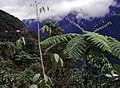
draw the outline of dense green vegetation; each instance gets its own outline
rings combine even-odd
[[[0,10],[0,31],[4,31],[8,30],[9,31],[14,31],[19,30],[24,28],[26,26],[17,18],[16,18],[13,16],[7,13],[2,10]]]
[[[5,19],[5,18],[0,30],[2,31],[4,35],[0,34],[2,36],[0,40],[0,88],[55,88],[119,88],[120,86],[120,65],[118,64],[112,64],[110,61],[110,57],[114,58],[118,60],[120,59],[120,42],[113,38],[109,36],[104,36],[97,33],[98,29],[96,31],[92,32],[86,31],[78,25],[73,22],[69,20],[68,21],[79,28],[82,32],[81,34],[72,33],[68,34],[63,34],[63,29],[59,27],[59,26],[56,22],[49,20],[48,20],[44,22],[44,26],[41,28],[42,32],[46,32],[48,34],[48,38],[46,39],[40,39],[40,42],[38,43],[37,37],[37,32],[32,31],[30,32],[19,32],[14,31],[15,30],[21,29],[21,28],[25,27],[21,22],[17,20],[13,16],[14,20],[10,19]],[[42,54],[42,58],[43,56],[45,74],[43,74],[43,67],[41,63],[40,64],[41,59],[39,53],[39,51],[38,47],[40,43]],[[8,21],[13,21],[12,26],[14,23],[17,27],[13,26],[13,27],[9,29],[10,25],[6,26],[4,26],[5,24],[4,23],[10,22]],[[15,33],[14,34],[13,34],[9,34],[11,30]],[[18,34],[17,38],[15,38],[14,35],[15,34],[17,35]],[[81,66],[76,67],[77,63]],[[2,10],[1,12],[2,16],[4,13]],[[6,33],[7,28],[8,26],[8,31]],[[6,27],[3,30],[3,26]],[[21,25],[22,26],[17,26],[17,25]],[[1,17],[0,20],[2,19]]]
[[[114,75],[116,72],[113,65],[110,62],[110,55],[111,55],[117,59],[120,59],[120,42],[111,37],[105,36],[99,34],[94,32],[90,32],[82,30],[83,32],[83,34],[65,34],[51,37],[41,42],[41,44],[46,45],[51,45],[46,51],[50,53],[58,53],[62,57],[64,62],[68,59],[70,63],[71,59],[73,63],[73,61],[77,61],[79,60],[84,63],[81,67],[81,69],[74,68],[72,70],[74,69],[72,76],[75,82],[71,84],[75,86],[75,88],[82,88],[86,87],[95,88],[103,87],[101,88],[107,87],[112,85],[108,83],[112,81],[113,81],[113,82],[119,80],[119,78],[117,80],[115,79],[113,80],[112,78],[114,78]],[[120,86],[119,84],[112,84],[113,88],[116,86]],[[107,76],[108,74],[111,75],[111,78],[108,77]],[[55,51],[52,52],[53,48],[55,48]],[[78,74],[76,75],[74,75],[73,74],[74,74]],[[59,48],[56,47],[60,46],[59,47]],[[120,81],[118,81],[118,82],[119,83]],[[60,48],[61,46],[61,50]]]

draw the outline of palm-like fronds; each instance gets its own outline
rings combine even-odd
[[[89,48],[88,55],[92,55],[93,57],[97,57],[102,55],[103,54],[105,53],[103,52],[101,52],[103,51],[98,48],[97,49],[95,45],[95,47],[93,46]]]
[[[81,60],[84,54],[85,56],[85,53],[86,49],[85,51],[86,45],[86,41],[84,41],[82,36],[79,36],[72,39],[72,40],[68,42],[65,52],[70,58],[76,59],[80,59],[81,57]]]
[[[107,38],[102,35],[97,34],[99,33],[91,32],[86,32],[84,35],[85,39],[89,42],[91,43],[89,44],[91,44],[96,47],[97,47],[103,51],[110,52],[111,52],[111,48],[108,43],[108,40],[106,39]]]
[[[80,35],[80,34],[71,33],[69,34],[64,34],[56,36],[51,37],[41,42],[42,45],[52,44],[56,43],[60,43],[63,42],[68,41],[73,38]]]
[[[112,53],[111,54],[116,57],[120,59],[120,42],[115,39],[111,37],[107,37],[107,38],[109,42],[109,44],[111,48]]]

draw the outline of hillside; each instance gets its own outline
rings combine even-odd
[[[8,13],[3,11],[4,10],[0,10],[0,41],[7,40],[11,41],[15,41],[17,39],[23,35],[21,34],[25,34],[23,32],[27,31],[27,27],[17,18],[13,16]]]
[[[8,13],[7,13],[2,10],[0,10],[0,31],[9,30],[7,31],[18,30],[24,28],[25,26],[19,19],[13,16]]]

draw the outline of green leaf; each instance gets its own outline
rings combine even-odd
[[[38,88],[38,86],[34,84],[33,84],[28,88]]]
[[[54,58],[56,63],[58,63],[60,58],[58,54],[54,54]]]
[[[45,13],[46,12],[45,7],[42,7],[42,9]]]
[[[39,9],[40,13],[42,13],[42,8]]]
[[[52,30],[53,29],[49,28],[49,34],[51,35]]]
[[[59,58],[61,65],[62,68],[64,66],[64,62],[63,62],[62,58]]]
[[[24,37],[22,37],[16,41],[16,45],[18,49],[22,49],[23,45],[27,44],[25,42],[25,41]]]
[[[24,45],[26,44],[24,37],[21,37],[21,40]]]
[[[22,49],[22,45],[20,40],[17,40],[16,43],[16,45],[18,49]]]
[[[49,27],[47,26],[45,26],[46,31],[49,32]]]
[[[45,26],[42,27],[42,31],[44,34],[45,30]]]
[[[39,80],[40,76],[40,74],[36,74],[33,78],[33,82],[35,82]]]
[[[115,64],[114,67],[116,71],[120,74],[120,64]]]

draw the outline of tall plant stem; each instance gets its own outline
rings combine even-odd
[[[37,21],[38,33],[38,42],[39,52],[41,64],[42,68],[42,71],[44,78],[46,84],[46,77],[44,65],[43,59],[41,46],[40,43],[40,23],[39,25],[40,21],[40,17],[38,11],[39,13],[38,6],[37,2],[35,2],[36,7],[36,11]]]

